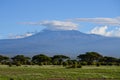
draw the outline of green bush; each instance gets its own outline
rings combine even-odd
[[[45,64],[44,63],[41,62],[37,65],[41,66]]]
[[[68,66],[68,62],[63,62],[63,66],[65,67]]]
[[[106,65],[112,66],[113,65],[115,64],[111,62],[110,62]]]
[[[98,68],[101,64],[100,63],[96,63],[96,65]]]
[[[83,61],[85,62],[80,62],[80,64],[85,66],[86,64],[87,66],[87,62]]]
[[[82,66],[79,62],[79,65],[77,62],[73,62],[75,63],[68,67],[69,68],[82,68]]]
[[[70,66],[67,68],[77,68],[78,65],[77,62],[75,62]]]
[[[8,64],[9,67],[12,67],[12,63],[10,61]]]
[[[105,62],[101,62],[101,65],[106,66],[108,64]]]
[[[93,65],[93,62],[87,62],[87,65]]]
[[[68,62],[68,65],[73,65],[73,62],[70,60],[66,61]]]
[[[54,65],[58,65],[58,61],[55,61],[51,63]]]
[[[82,68],[82,65],[80,64],[78,64],[77,68]]]
[[[16,62],[15,65],[17,66],[21,66],[21,63],[20,62]]]
[[[120,63],[117,63],[114,65],[119,66],[120,66]]]

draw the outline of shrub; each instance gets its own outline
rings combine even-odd
[[[47,65],[48,63],[47,62],[43,62],[43,65]]]
[[[87,62],[87,65],[93,65],[93,62]]]
[[[68,65],[68,62],[63,62],[63,65],[64,67]]]
[[[77,62],[75,62],[69,67],[72,68],[77,68],[78,65]]]
[[[28,61],[25,63],[28,65],[33,65],[35,63]]]
[[[82,68],[82,65],[80,64],[76,67],[78,68]]]
[[[117,63],[114,65],[119,66],[120,66],[120,63]]]
[[[68,62],[68,65],[73,65],[73,62],[70,60],[66,61]]]
[[[81,65],[85,65],[83,66],[87,65],[87,62],[81,62]]]
[[[110,62],[106,65],[112,66],[113,65],[115,64],[111,62]]]
[[[96,65],[98,68],[101,64],[100,63],[96,63]]]
[[[73,62],[75,63],[70,66],[66,68],[82,68],[82,66],[79,62],[79,65],[77,62]]]
[[[10,61],[8,64],[9,67],[12,67],[12,63]]]
[[[58,63],[59,62],[55,61],[51,64],[56,65],[58,65]]]
[[[21,63],[20,62],[16,62],[15,65],[17,66],[21,66]]]
[[[40,62],[38,65],[41,66],[45,63]]]
[[[105,62],[101,62],[101,66],[102,65],[106,66],[108,64]]]

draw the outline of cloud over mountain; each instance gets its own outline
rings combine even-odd
[[[52,21],[48,21],[34,22],[26,22],[21,24],[25,24],[36,25],[41,25],[46,27],[47,29],[54,30],[77,30],[78,24],[68,21],[60,21],[54,20]]]
[[[10,34],[8,37],[10,38],[8,39],[13,39],[24,38],[30,36],[31,36],[36,33],[33,32],[29,32],[19,35]]]
[[[89,32],[92,34],[97,34],[105,36],[114,37],[120,37],[120,28],[116,28],[112,30],[108,31],[108,26],[102,26],[100,27],[95,27]]]
[[[37,22],[25,22],[21,24],[37,25],[43,26],[47,28],[45,29],[52,30],[78,30],[79,24],[82,22],[86,22],[86,24],[88,23],[99,24],[103,26],[98,26],[93,28],[92,30],[88,31],[89,32],[93,34],[97,34],[105,36],[114,37],[120,37],[120,28],[117,27],[120,27],[120,17],[112,18],[96,17],[98,18],[79,18],[71,19],[64,21],[60,21],[56,20],[48,21],[48,20]],[[112,30],[108,30],[112,27],[114,27],[114,29]]]
[[[79,18],[71,19],[70,21],[84,22],[88,22],[93,23],[105,25],[116,26],[120,26],[120,17],[112,18],[101,18],[97,17],[99,18]]]

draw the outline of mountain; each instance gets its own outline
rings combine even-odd
[[[120,57],[120,38],[110,37],[106,37],[98,35],[93,34],[89,34],[81,33],[80,31],[74,30],[62,30],[60,31],[44,30],[32,36],[26,37],[27,38],[15,39],[10,39],[0,40],[0,53],[2,54],[11,55],[22,54],[30,56],[37,54],[44,53],[51,56],[57,54],[62,54],[67,55],[73,57],[74,57],[82,53],[84,53],[88,51],[95,51],[101,53],[102,55],[115,56]]]

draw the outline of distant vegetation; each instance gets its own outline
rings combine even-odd
[[[76,59],[72,60],[74,59],[70,59],[70,57],[65,55],[55,55],[51,57],[44,54],[42,54],[34,55],[32,58],[24,56],[25,55],[17,55],[11,58],[6,56],[0,55],[0,64],[6,65],[10,66],[10,67],[14,65],[18,66],[25,65],[63,65],[64,67],[71,68],[81,68],[82,66],[89,65],[96,65],[98,67],[102,65],[106,66],[107,65],[111,66],[113,65],[120,66],[120,58],[118,58],[107,56],[103,56],[100,54],[96,52],[86,52],[85,54],[81,54],[76,57]]]

